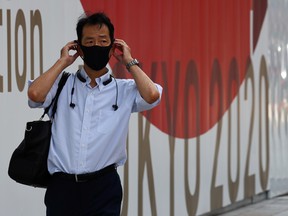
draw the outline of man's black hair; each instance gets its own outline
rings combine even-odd
[[[86,13],[83,18],[82,16],[78,21],[76,29],[77,32],[78,42],[81,43],[82,35],[84,26],[89,25],[94,25],[98,24],[100,27],[101,28],[103,24],[107,26],[109,30],[109,34],[111,42],[112,44],[114,40],[114,27],[110,20],[110,19],[105,13],[101,12],[98,12],[92,14]]]

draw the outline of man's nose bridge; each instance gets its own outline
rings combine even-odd
[[[94,44],[92,45],[97,46],[101,46],[101,40],[99,39],[94,39]]]

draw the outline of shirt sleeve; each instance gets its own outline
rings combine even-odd
[[[52,101],[52,100],[56,94],[58,86],[58,83],[61,77],[61,75],[59,75],[51,88],[46,97],[44,102],[35,102],[28,98],[28,104],[30,108],[45,108],[49,106]],[[28,83],[28,87],[32,84],[34,80],[29,80]]]
[[[162,92],[163,89],[162,88],[160,85],[155,83],[155,85],[158,90],[160,94],[160,98],[159,96],[158,100],[151,104],[148,103],[143,99],[138,90],[137,91],[136,97],[134,105],[132,109],[132,112],[140,112],[148,110],[153,108],[159,104],[161,100]]]

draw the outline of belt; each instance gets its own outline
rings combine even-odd
[[[105,174],[112,172],[116,170],[116,168],[115,164],[112,164],[102,169],[91,173],[79,174],[70,174],[62,172],[57,172],[53,174],[53,176],[58,177],[65,179],[70,180],[77,182],[84,182],[95,179],[104,175]]]

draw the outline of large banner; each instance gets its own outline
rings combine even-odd
[[[44,195],[45,190],[17,184],[8,177],[7,171],[10,157],[13,151],[23,138],[25,122],[40,118],[43,111],[29,109],[27,103],[27,83],[29,79],[34,79],[54,64],[59,57],[61,48],[68,42],[76,39],[76,25],[78,18],[86,12],[103,11],[110,17],[115,27],[115,37],[124,39],[131,48],[133,56],[139,60],[144,71],[156,82],[164,86],[161,104],[153,110],[132,115],[127,142],[128,162],[118,169],[123,185],[123,196],[122,215],[198,215],[221,211],[226,207],[245,200],[249,202],[258,196],[271,197],[288,192],[288,161],[286,155],[288,151],[288,85],[287,76],[288,30],[286,25],[288,4],[288,0],[177,0],[132,0],[54,0],[44,1],[34,0],[22,1],[0,0],[0,165],[0,215],[20,215],[34,216],[45,215]],[[117,78],[130,78],[129,72],[112,58],[109,65]],[[74,73],[83,62],[80,58],[66,71]]]

